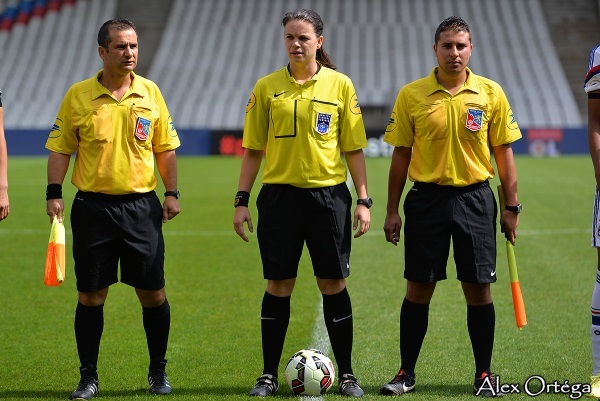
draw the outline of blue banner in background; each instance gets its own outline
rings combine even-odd
[[[587,127],[575,129],[557,129],[553,128],[549,129],[534,128],[523,131],[524,138],[514,145],[515,152],[522,153],[528,153],[532,155],[541,157],[546,156],[554,157],[563,154],[589,154],[587,134]]]
[[[563,129],[552,128],[544,129],[538,128],[522,129],[523,138],[511,145],[515,154],[527,154],[538,157],[555,157],[564,154],[588,154],[587,127]],[[181,142],[181,147],[176,150],[178,155],[211,155],[240,156],[244,153],[241,146],[242,130],[233,130],[177,129]],[[18,130],[6,129],[5,133],[9,156],[23,156],[48,155],[45,145],[49,130]],[[368,146],[364,151],[366,157],[390,157],[394,148],[383,141],[383,132],[367,131],[368,141]]]
[[[48,150],[44,148],[50,129],[46,130],[17,130],[5,129],[5,135],[7,143],[8,153],[9,156],[19,156],[48,155]]]
[[[178,127],[177,131],[180,139],[181,145],[175,152],[179,155],[209,155],[211,148],[211,130],[179,129]]]
[[[514,154],[527,154],[538,157],[555,157],[564,154],[588,154],[587,127],[582,128],[558,129],[554,128],[546,129],[534,128],[536,129],[522,129],[523,138],[511,144]],[[368,145],[364,152],[366,157],[390,157],[393,151],[393,147],[383,141],[383,132],[367,132],[368,140]]]

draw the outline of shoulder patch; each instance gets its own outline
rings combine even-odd
[[[516,119],[512,110],[513,109],[509,109],[507,113],[507,128],[510,130],[514,130],[519,129]]]
[[[394,131],[397,125],[397,120],[396,113],[397,112],[393,111],[388,121],[388,123],[386,127],[386,132],[389,132]]]
[[[171,137],[174,137],[178,136],[175,127],[174,123],[172,119],[172,116],[169,116],[167,123],[167,131]]]
[[[49,138],[57,138],[62,135],[62,126],[63,122],[60,118],[56,118],[55,122],[53,125],[49,135]]]
[[[246,108],[246,113],[247,113],[255,106],[256,102],[256,98],[253,92],[251,94],[248,100]]]
[[[357,94],[354,94],[351,99],[350,104],[350,111],[354,114],[362,114],[361,111],[357,96]]]

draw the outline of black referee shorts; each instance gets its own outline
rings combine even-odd
[[[81,292],[93,292],[107,287],[119,281],[118,276],[118,267],[120,261],[122,282],[136,288],[147,290],[157,290],[164,287],[164,241],[162,231],[162,206],[154,191],[142,194],[110,195],[78,191],[74,199],[71,214],[71,221],[73,236],[73,252],[77,282],[77,290]]]
[[[434,282],[446,279],[446,268],[450,246],[452,241],[457,273],[457,279],[463,282],[474,283],[490,283],[496,281],[496,226],[497,206],[493,193],[487,181],[464,187],[443,186],[435,184],[416,182],[407,195],[404,204],[405,221],[404,228],[405,258],[405,271],[404,276],[407,280],[419,282]]]
[[[258,214],[257,235],[263,267],[264,279],[281,280],[297,277],[298,267],[305,241],[309,251],[315,276],[324,279],[340,279],[348,276],[352,229],[351,224],[351,195],[346,184],[342,183],[331,187],[308,189],[299,188],[290,185],[264,184],[256,200]]]

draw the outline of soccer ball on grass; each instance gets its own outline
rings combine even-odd
[[[291,390],[297,395],[316,396],[322,395],[333,385],[335,377],[335,372],[332,361],[320,351],[315,349],[304,349],[295,353],[290,359],[286,367],[285,372],[286,381]]]

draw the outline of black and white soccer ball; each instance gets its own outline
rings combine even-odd
[[[335,376],[335,372],[332,361],[320,351],[316,349],[304,349],[295,353],[290,359],[285,369],[286,382],[295,395],[318,396],[323,394],[334,384]]]

